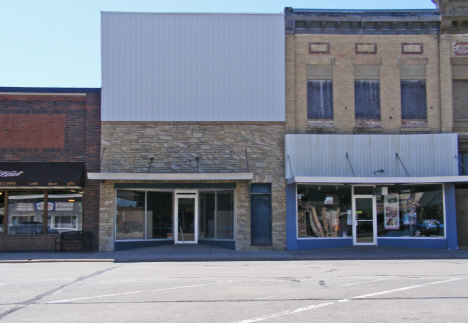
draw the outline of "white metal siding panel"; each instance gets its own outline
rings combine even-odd
[[[130,13],[101,13],[102,71],[102,121],[285,121],[284,44],[284,15],[212,14],[152,14]]]
[[[295,176],[305,176],[352,177],[353,173],[346,157],[347,152],[356,177],[408,177],[406,171],[396,156],[397,152],[411,177],[445,176],[458,176],[458,163],[455,157],[458,149],[456,134],[429,134],[427,135],[286,135],[285,142],[286,155],[291,162],[292,172],[288,160],[286,166],[286,179]],[[375,173],[373,172],[384,169],[383,173]]]

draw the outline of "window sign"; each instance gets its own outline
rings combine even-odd
[[[390,230],[400,230],[399,205],[399,196],[396,194],[392,194],[384,196],[384,208],[385,212],[384,219],[384,223],[385,229]]]
[[[35,209],[38,211],[43,211],[44,209],[44,202],[39,202],[35,204]],[[54,211],[54,202],[48,202],[48,211]]]
[[[34,212],[35,210],[35,204],[33,203],[17,203],[15,206],[15,211],[18,212]]]
[[[60,212],[69,212],[73,211],[73,203],[75,202],[55,202],[55,211]]]

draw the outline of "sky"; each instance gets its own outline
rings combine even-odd
[[[435,9],[435,5],[429,0],[295,0],[0,0],[0,87],[51,87],[74,88],[101,88],[100,39],[100,11],[139,12],[185,12],[228,13],[282,13],[285,7],[324,9]]]

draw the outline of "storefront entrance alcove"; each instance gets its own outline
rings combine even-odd
[[[204,185],[200,184],[193,185],[183,184],[185,186],[197,186],[180,188],[170,183],[149,185],[118,183],[116,187],[115,249],[120,250],[172,244],[206,244],[231,249],[235,249],[235,229],[234,196],[235,184],[227,183],[212,183]]]

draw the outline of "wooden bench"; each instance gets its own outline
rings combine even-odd
[[[57,250],[57,245],[61,246],[60,247],[60,251],[63,252],[65,245],[79,245],[81,246],[80,250],[86,252],[87,248],[91,253],[91,232],[83,231],[68,231],[60,233],[60,237],[55,239],[55,254]]]

